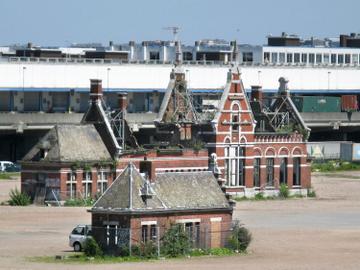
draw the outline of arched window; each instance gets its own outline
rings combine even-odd
[[[232,105],[231,112],[231,117],[232,131],[235,132],[239,132],[239,130],[240,115],[239,108],[240,110],[238,103],[237,105],[236,103]]]

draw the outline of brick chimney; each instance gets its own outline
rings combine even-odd
[[[148,161],[146,156],[145,156],[143,161],[140,161],[140,173],[145,173],[145,174],[148,178],[150,182],[154,182],[155,180],[155,166],[152,161]]]
[[[127,110],[127,93],[118,93],[118,101],[119,109],[124,112],[128,111]]]
[[[257,101],[261,103],[262,105],[263,99],[263,95],[262,86],[257,85],[253,85],[252,87],[251,85],[251,101]]]
[[[95,101],[101,100],[102,96],[103,96],[102,81],[98,79],[90,79],[90,98],[92,102],[97,102]]]

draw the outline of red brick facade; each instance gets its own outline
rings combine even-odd
[[[306,144],[301,134],[295,133],[286,135],[274,133],[260,134],[255,133],[255,129],[256,123],[244,89],[242,85],[239,73],[232,71],[230,80],[224,91],[225,96],[221,104],[220,113],[214,120],[215,134],[214,139],[208,143],[210,152],[216,153],[218,160],[218,165],[222,172],[221,177],[225,180],[226,191],[230,193],[237,193],[247,195],[251,195],[260,191],[278,189],[281,180],[288,185],[290,189],[295,188],[299,190],[309,188],[310,186],[310,169],[307,159]]]

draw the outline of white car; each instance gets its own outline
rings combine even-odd
[[[82,250],[84,246],[86,240],[90,235],[91,237],[91,226],[89,225],[77,225],[72,231],[69,236],[69,246],[73,248],[75,252],[78,252]]]
[[[7,165],[8,166],[14,165],[13,162],[7,161],[0,161],[0,172],[4,172]]]

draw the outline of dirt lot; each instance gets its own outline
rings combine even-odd
[[[234,216],[241,219],[252,232],[254,239],[250,247],[250,255],[212,258],[200,258],[140,263],[108,264],[104,265],[58,264],[34,263],[25,258],[31,256],[63,254],[71,254],[71,249],[67,246],[68,234],[74,225],[81,223],[90,223],[90,216],[84,208],[30,207],[14,207],[0,206],[0,269],[151,269],[238,269],[243,267],[249,269],[359,269],[360,261],[360,171],[325,175],[313,175],[313,185],[318,195],[318,199],[295,199],[284,201],[269,201],[253,202],[247,201],[238,203]],[[0,200],[6,199],[7,189],[12,188],[18,182],[0,181]]]

